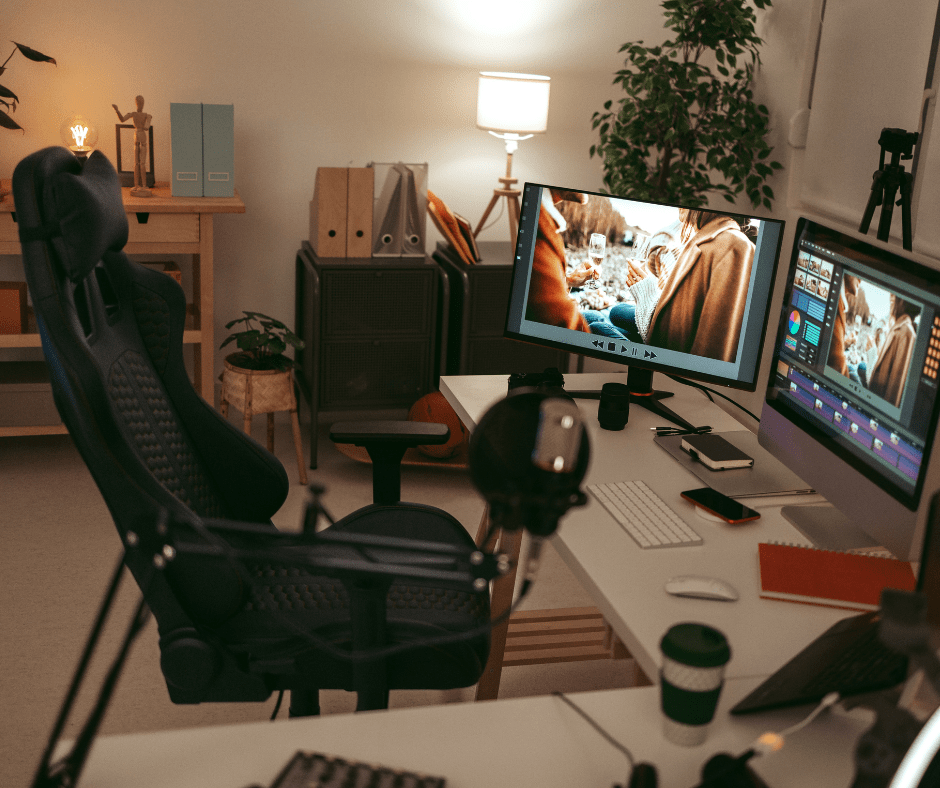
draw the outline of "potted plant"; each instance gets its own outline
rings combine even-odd
[[[232,333],[222,342],[220,349],[235,341],[239,350],[228,355],[224,360],[220,409],[223,416],[227,417],[230,403],[244,413],[244,431],[249,432],[252,415],[268,413],[268,448],[273,451],[273,412],[290,411],[292,415],[295,441],[298,445],[299,458],[299,426],[297,422],[297,404],[294,388],[293,369],[295,362],[283,353],[290,346],[300,351],[305,345],[284,323],[261,313],[245,311],[244,316],[226,323],[227,330],[244,323],[244,329]],[[306,475],[301,467],[302,478]]]
[[[628,53],[623,67],[613,79],[627,94],[616,103],[607,100],[602,111],[593,114],[593,127],[599,131],[600,142],[590,147],[590,154],[603,160],[604,184],[611,193],[660,202],[678,203],[690,207],[705,206],[709,192],[718,192],[731,202],[743,191],[753,206],[770,209],[774,191],[764,181],[782,165],[769,159],[772,149],[765,140],[770,126],[768,108],[754,102],[751,87],[755,69],[760,61],[758,49],[762,41],[755,33],[756,16],[748,0],[664,0],[665,25],[675,33],[673,38],[656,47],[644,47],[642,41],[628,42],[619,49]],[[752,0],[758,9],[770,8],[771,0]]]

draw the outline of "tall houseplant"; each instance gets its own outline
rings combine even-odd
[[[599,131],[599,140],[589,151],[603,160],[605,188],[614,194],[691,206],[705,206],[710,192],[718,192],[732,203],[743,191],[753,206],[770,209],[774,191],[764,181],[782,165],[769,159],[772,149],[766,141],[769,125],[768,108],[754,102],[751,87],[762,41],[755,33],[756,16],[748,0],[666,0],[662,3],[668,27],[675,35],[657,47],[644,47],[642,41],[628,42],[619,49],[627,52],[624,68],[618,71],[613,82],[627,93],[615,103],[607,100],[602,111],[593,114],[593,128]],[[771,0],[752,0],[760,10],[771,6]]]

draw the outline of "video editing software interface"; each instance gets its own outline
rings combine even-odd
[[[783,229],[781,221],[627,199],[590,192],[525,183],[506,330],[506,336],[615,362],[648,368],[740,388],[754,390]]]
[[[789,405],[805,425],[870,478],[894,492],[908,507],[916,506],[922,484],[922,473],[936,421],[935,407],[940,376],[940,275],[926,268],[803,219],[798,227],[778,335],[768,399],[782,406]]]

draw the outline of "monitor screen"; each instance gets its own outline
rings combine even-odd
[[[764,413],[761,422],[761,443],[775,451],[793,470],[828,499],[882,544],[889,538],[882,529],[876,537],[865,521],[882,520],[882,526],[910,530],[912,518],[881,506],[865,479],[913,513],[918,507],[937,420],[938,380],[940,373],[940,273],[858,238],[802,218],[798,224],[777,333]],[[779,429],[781,418],[793,427],[784,432]]]
[[[505,336],[623,364],[754,391],[783,228],[782,221],[626,199],[597,193],[526,183],[523,195]]]

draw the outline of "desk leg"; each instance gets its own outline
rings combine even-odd
[[[512,606],[516,575],[522,537],[522,529],[510,532],[500,531],[498,537],[498,551],[507,555],[511,562],[512,568],[509,573],[493,581],[491,597],[491,615],[494,619],[504,614]],[[495,700],[498,695],[509,623],[508,618],[492,628],[490,652],[486,667],[478,683],[475,700]],[[485,511],[478,531],[477,542],[479,546],[490,526],[488,512]]]

